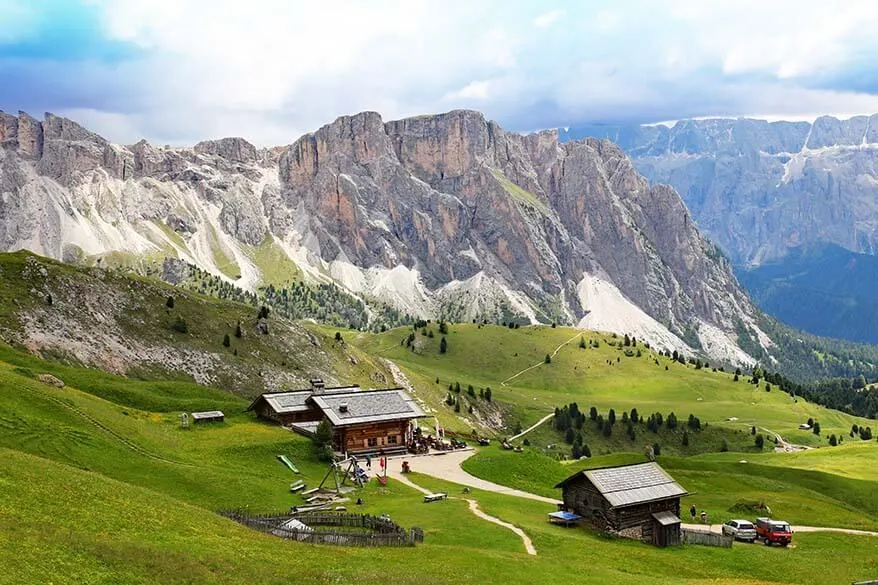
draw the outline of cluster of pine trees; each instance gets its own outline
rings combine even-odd
[[[656,412],[645,418],[634,407],[630,411],[623,411],[621,417],[617,417],[615,409],[611,408],[604,417],[593,405],[587,414],[579,409],[578,403],[574,402],[562,407],[556,407],[553,420],[553,428],[564,435],[564,441],[572,446],[571,457],[590,456],[590,450],[583,440],[583,429],[588,421],[605,438],[611,437],[618,422],[631,442],[636,440],[638,428],[645,427],[647,431],[658,434],[663,425],[670,430],[678,429],[679,423],[676,414],[672,412],[665,418],[662,413]],[[689,446],[689,431],[700,431],[702,427],[700,419],[690,413],[682,438],[682,446]]]
[[[467,409],[468,413],[473,414],[477,399],[482,400],[488,403],[492,402],[492,391],[490,387],[480,388],[477,394],[474,385],[468,384],[465,393],[468,398],[468,405]],[[461,410],[461,396],[463,389],[459,382],[449,384],[448,391],[445,401],[446,405],[454,407],[454,411],[459,413]],[[436,382],[439,382],[438,377]]]

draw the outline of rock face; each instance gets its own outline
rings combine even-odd
[[[824,115],[812,124],[738,119],[683,120],[670,128],[663,126],[601,126],[573,129],[563,134],[564,140],[592,136],[614,139],[631,156],[636,167],[654,184],[670,184],[681,194],[699,225],[730,257],[735,264],[756,265],[782,258],[791,249],[826,241],[856,252],[875,254],[878,247],[878,114],[841,120]]]
[[[667,186],[650,187],[621,149],[609,141],[591,139],[562,143],[554,130],[525,136],[507,132],[475,111],[455,112],[388,122],[372,111],[341,118],[283,148],[260,151],[239,137],[203,142],[190,149],[156,148],[143,141],[130,147],[114,145],[67,120],[48,115],[41,124],[28,117],[0,114],[0,246],[7,250],[26,248],[57,258],[86,260],[120,251],[142,257],[172,257],[185,260],[251,289],[266,281],[265,248],[294,262],[313,279],[331,278],[354,293],[379,298],[417,316],[465,319],[519,315],[531,320],[558,321],[630,333],[666,347],[683,347],[682,337],[711,354],[742,362],[748,359],[736,346],[734,330],[742,322],[753,328],[755,309],[739,288],[725,260],[699,234],[682,200]]]

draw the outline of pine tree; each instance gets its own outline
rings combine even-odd
[[[548,354],[546,354],[544,361],[546,364],[550,364],[552,360],[550,355]]]
[[[616,419],[616,415],[614,409],[611,408],[609,411],[608,416],[609,425],[611,426],[615,424]]]
[[[592,406],[589,411],[589,417],[592,421],[596,421],[598,417],[598,412],[595,406]]]
[[[173,309],[175,305],[175,301],[173,296],[168,296],[166,300],[166,307],[169,309]]]
[[[329,461],[332,457],[332,449],[331,445],[332,439],[332,430],[328,420],[324,419],[318,426],[312,440],[317,458],[322,461]]]
[[[580,349],[584,349],[586,348],[586,344],[583,336],[581,336],[579,342],[579,347]]]
[[[830,446],[837,446],[838,444],[838,440],[835,434],[831,434],[829,441]]]
[[[447,351],[447,341],[444,335],[441,339],[440,343],[439,350],[441,354],[445,354]]]
[[[242,338],[243,334],[241,327],[240,321],[238,321],[236,325],[235,333],[234,334],[236,338]]]
[[[683,435],[682,436],[682,445],[684,446],[688,446],[689,444],[689,436],[688,431],[684,431]]]
[[[487,402],[491,402],[492,398],[492,392],[490,387],[485,388],[485,398]]]
[[[223,346],[227,348],[230,347],[231,342],[230,341],[230,336],[227,334],[225,334],[223,340]]]
[[[764,437],[761,433],[756,435],[755,440],[755,445],[758,449],[762,450],[764,446]]]

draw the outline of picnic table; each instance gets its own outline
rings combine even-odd
[[[443,492],[427,494],[424,497],[424,503],[428,503],[441,500],[447,499],[447,493]]]

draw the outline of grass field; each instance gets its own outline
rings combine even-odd
[[[654,354],[640,344],[641,357],[627,357],[622,348],[609,345],[622,341],[607,334],[574,330],[569,328],[529,327],[514,330],[494,325],[450,324],[447,336],[447,353],[439,353],[440,334],[432,338],[418,334],[411,350],[401,344],[410,330],[396,329],[380,335],[360,334],[354,341],[370,353],[389,358],[399,365],[418,382],[417,386],[438,405],[447,392],[448,384],[458,382],[464,387],[471,384],[476,388],[491,387],[494,400],[510,404],[512,416],[507,422],[510,430],[516,422],[526,427],[566,403],[577,402],[583,411],[595,406],[605,415],[611,407],[618,415],[635,407],[644,416],[657,411],[666,415],[673,410],[683,422],[691,413],[710,425],[717,425],[729,431],[747,431],[754,425],[780,434],[789,442],[807,445],[827,445],[830,433],[847,436],[852,424],[869,425],[873,422],[820,407],[777,390],[765,391],[764,384],[748,384],[746,374],[735,383],[731,372],[714,372],[707,368],[698,370],[691,364],[684,365]],[[809,418],[820,420],[823,436],[818,437],[797,427]],[[587,342],[598,341],[599,348],[579,349],[580,336]],[[549,364],[543,364],[545,356],[561,346]],[[542,364],[504,383],[508,378],[529,367]],[[451,421],[452,425],[469,426],[461,421]]]
[[[386,488],[372,482],[358,494],[368,513],[387,513],[404,527],[422,526],[426,542],[414,549],[344,549],[287,542],[251,531],[215,514],[218,509],[247,506],[254,511],[284,509],[303,500],[287,491],[290,482],[300,477],[313,487],[323,477],[325,466],[314,459],[310,441],[245,414],[246,399],[184,381],[131,380],[69,365],[57,365],[0,346],[0,541],[0,583],[349,583],[569,583],[572,575],[585,582],[727,584],[849,582],[874,576],[878,568],[878,539],[830,534],[799,534],[792,550],[740,545],[725,550],[694,546],[662,550],[580,529],[565,530],[545,522],[550,505],[474,490],[469,495],[486,512],[525,529],[540,554],[528,556],[516,534],[475,517],[459,499],[425,505],[419,493],[392,481]],[[720,427],[724,410],[733,407],[770,427],[796,424],[802,415],[818,416],[831,428],[849,426],[850,418],[730,381],[726,376],[670,364],[667,371],[644,358],[625,358],[603,370],[601,363],[620,354],[616,349],[579,350],[575,343],[560,350],[551,364],[534,369],[505,388],[498,383],[572,336],[569,331],[546,328],[518,330],[453,326],[447,354],[415,353],[400,346],[401,331],[357,338],[358,355],[390,357],[404,368],[420,394],[441,410],[442,421],[469,424],[440,404],[450,382],[494,388],[496,401],[509,402],[508,413],[526,422],[542,416],[554,400],[621,409],[629,403],[645,414],[652,410],[692,412]],[[762,499],[793,523],[878,528],[876,443],[846,445],[795,454],[746,453],[743,465],[741,453],[708,453],[687,457],[660,457],[660,462],[694,495],[690,498],[717,520],[737,501]],[[515,487],[556,497],[552,484],[586,465],[604,465],[641,460],[643,455],[624,453],[592,458],[589,462],[563,463],[528,448],[522,455],[490,447],[466,463],[472,473]],[[227,414],[226,423],[182,429],[177,418],[180,411],[219,407]],[[506,345],[508,356],[489,361],[474,340],[487,332],[492,343]],[[461,487],[413,473],[412,479],[425,487],[460,495]],[[53,373],[68,383],[62,390],[35,380],[42,373]],[[274,458],[280,453],[289,456],[303,473],[296,476]],[[739,401],[758,394],[760,409]],[[555,375],[559,390],[541,378]]]

